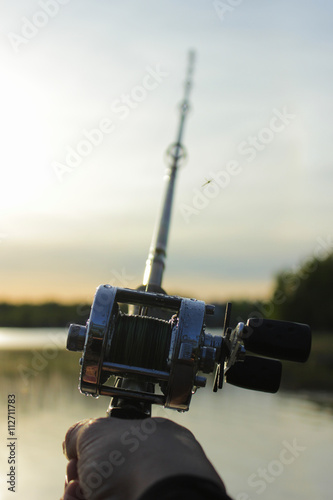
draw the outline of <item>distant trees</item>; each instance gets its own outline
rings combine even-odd
[[[319,330],[333,333],[333,252],[323,258],[312,258],[307,261],[295,271],[283,271],[276,276],[274,293],[268,302],[255,301],[233,301],[231,320],[231,326],[235,326],[240,321],[244,322],[250,317],[265,317],[299,322],[309,324],[313,331]],[[41,304],[25,304],[15,305],[2,302],[0,306],[0,326],[5,327],[63,327],[71,323],[84,324],[89,317],[90,309],[90,304],[61,304],[53,302]],[[207,316],[206,323],[208,328],[217,327],[222,331],[225,309],[225,304],[216,304],[215,316]]]
[[[309,324],[313,330],[320,330],[333,331],[333,253],[322,259],[316,258],[312,258],[305,262],[296,272],[283,271],[276,276],[275,289],[272,299],[274,306],[272,309],[271,317],[281,319],[300,322]]]
[[[0,305],[0,327],[64,327],[70,323],[79,323],[84,324],[89,317],[90,305],[86,304],[62,304],[51,302],[40,304],[11,304],[2,302]]]
[[[67,304],[52,302],[48,302],[40,304],[12,304],[5,302],[0,302],[0,327],[38,328],[53,327],[65,327],[72,323],[85,324],[89,317],[91,308],[91,304]],[[123,312],[128,311],[122,303],[120,307]]]

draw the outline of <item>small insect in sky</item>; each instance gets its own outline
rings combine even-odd
[[[203,187],[212,182],[213,180],[214,179],[209,179],[205,178],[205,182],[206,181],[201,187]]]

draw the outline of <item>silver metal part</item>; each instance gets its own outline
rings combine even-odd
[[[210,373],[214,370],[216,358],[216,352],[217,352],[216,348],[210,347],[204,347],[206,346],[202,347],[200,353],[201,355],[200,370],[205,373]]]
[[[214,305],[210,304],[206,304],[205,309],[206,314],[209,315],[214,315],[215,307]]]
[[[211,347],[216,349],[217,351],[217,360],[219,357],[221,348],[223,340],[223,337],[219,335],[214,335],[216,336],[210,335],[212,334],[205,333],[204,340],[204,346],[207,347]]]
[[[141,375],[148,377],[152,377],[160,381],[167,381],[169,378],[169,372],[167,372],[150,369],[140,367],[136,367],[127,365],[115,364],[117,363],[103,362],[103,370],[115,374],[125,376],[132,374]]]
[[[230,334],[230,335],[227,341],[229,345],[229,355],[226,363],[224,373],[237,361],[242,361],[245,356],[245,350],[242,341],[242,334],[245,326],[243,322],[240,322]]]
[[[183,411],[188,410],[192,394],[192,389],[195,384],[195,379],[198,368],[200,351],[200,347],[203,342],[203,326],[205,314],[205,303],[192,299],[182,299],[176,331],[173,348],[170,371],[170,376],[167,389],[167,394],[165,406]]]
[[[90,317],[87,326],[87,335],[80,379],[80,389],[82,393],[89,395],[98,396],[99,392],[100,380],[105,347],[106,347],[107,334],[112,324],[112,315],[117,289],[108,285],[101,285],[97,289],[91,311]]]
[[[85,343],[87,330],[85,326],[80,325],[76,324],[70,324],[69,329],[66,348],[71,351],[83,351]]]
[[[109,285],[100,285],[96,292],[87,326],[71,325],[68,334],[67,349],[77,351],[84,351],[81,360],[80,390],[83,394],[96,396],[106,395],[118,398],[140,400],[150,403],[161,404],[168,408],[184,411],[188,410],[192,394],[197,387],[205,387],[207,378],[198,375],[198,370],[207,373],[213,372],[216,359],[220,356],[222,337],[205,334],[204,323],[207,306],[201,301],[166,295],[113,287]],[[125,303],[151,307],[157,306],[162,309],[173,311],[174,314],[170,320],[170,344],[165,371],[109,361],[111,352],[113,335],[119,310],[118,303]],[[140,381],[155,384],[160,384],[163,394],[155,394],[137,390]],[[111,387],[104,384],[111,375],[116,375],[124,380],[133,380],[129,387],[120,386]],[[127,335],[125,330],[121,335]]]
[[[150,393],[146,393],[141,391],[136,391],[114,387],[105,386],[101,386],[100,391],[100,395],[112,397],[119,397],[125,399],[129,399],[148,402],[154,404],[160,405],[164,405],[165,397],[162,395]]]

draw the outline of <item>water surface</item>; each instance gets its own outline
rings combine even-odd
[[[190,411],[184,414],[160,408],[154,408],[154,414],[172,419],[192,430],[223,479],[231,496],[236,500],[284,499],[293,500],[328,500],[332,498],[333,424],[331,406],[317,404],[300,394],[284,394],[270,395],[241,389],[226,385],[223,390],[214,395],[210,388],[201,389],[193,396]],[[69,372],[63,361],[65,355],[62,350],[66,335],[65,330],[45,329],[39,331],[6,329],[0,332],[0,343],[5,346],[4,338],[11,338],[13,351],[7,342],[5,351],[0,352],[2,362],[0,368],[2,387],[0,403],[0,422],[2,445],[0,451],[1,499],[27,499],[42,500],[61,497],[66,461],[62,454],[61,444],[67,428],[77,420],[94,416],[104,416],[109,400],[103,397],[97,400],[82,396],[77,389],[79,368],[72,353],[68,353],[68,365],[75,365]],[[18,476],[16,496],[7,491],[5,475],[8,467],[5,441],[7,436],[7,396],[15,392],[17,401],[17,438]],[[18,351],[28,347],[24,358]],[[40,359],[35,356],[37,352],[44,353]],[[18,338],[28,334],[30,338],[30,348],[28,338]]]

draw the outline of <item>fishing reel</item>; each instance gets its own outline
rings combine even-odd
[[[273,393],[277,392],[280,383],[282,364],[276,359],[305,362],[309,356],[311,345],[311,334],[309,326],[303,324],[251,318],[245,323],[240,323],[233,329],[229,327],[231,305],[227,305],[224,327],[220,335],[211,335],[205,331],[205,317],[214,313],[214,307],[199,300],[166,295],[166,294],[119,288],[108,285],[102,285],[97,288],[89,319],[86,326],[70,324],[66,348],[71,351],[83,351],[79,387],[83,394],[94,396],[104,395],[112,397],[111,407],[119,406],[119,401],[136,402],[144,406],[155,404],[181,411],[188,411],[192,395],[198,387],[206,387],[206,378],[203,374],[215,373],[213,391],[221,389],[224,381],[240,387]],[[120,304],[134,306],[138,314],[129,315],[121,312]]]

